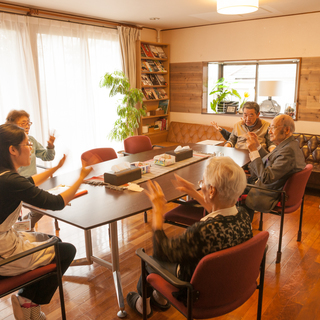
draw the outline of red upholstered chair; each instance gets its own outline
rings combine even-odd
[[[281,254],[282,240],[284,221],[284,215],[286,214],[295,212],[300,206],[300,215],[299,228],[297,237],[297,241],[301,241],[302,230],[303,210],[304,195],[306,186],[311,173],[313,168],[312,164],[307,164],[305,168],[302,171],[295,173],[289,178],[281,191],[266,189],[257,187],[253,185],[247,185],[254,188],[265,190],[263,191],[278,192],[281,198],[281,199],[274,209],[268,213],[279,215],[281,218],[280,224],[279,239],[278,250],[277,254],[276,263],[280,263],[281,259]],[[263,230],[263,212],[260,212],[259,230]],[[245,199],[246,195],[243,195],[241,202]]]
[[[153,146],[149,137],[147,136],[141,135],[137,135],[139,136],[133,136],[129,137],[124,140],[124,145],[125,153],[130,154],[134,154],[146,151],[152,150]]]
[[[82,153],[81,158],[82,164],[87,165],[91,165],[110,160],[117,158],[117,154],[113,148],[95,148]]]
[[[210,254],[202,258],[195,270],[190,282],[181,281],[164,269],[154,260],[145,253],[141,248],[137,250],[137,254],[142,260],[142,278],[144,310],[144,319],[147,319],[146,308],[146,281],[154,288],[158,291],[176,308],[188,319],[204,319],[216,317],[223,315],[232,311],[239,307],[249,299],[257,288],[259,291],[257,319],[261,319],[265,265],[266,244],[268,239],[269,233],[264,230],[249,240],[236,246]],[[187,305],[185,306],[183,302],[177,300],[171,293],[175,292],[184,287],[187,291]],[[145,278],[145,263],[146,263],[158,272],[150,274]],[[259,276],[259,284],[256,283]]]
[[[61,268],[60,264],[59,251],[58,244],[59,240],[57,237],[53,237],[50,241],[46,243],[11,257],[6,259],[0,260],[0,267],[14,261],[54,245],[55,249],[55,260],[51,263],[47,265],[25,273],[15,276],[6,277],[0,278],[0,298],[1,298],[18,290],[28,284],[33,283],[48,277],[54,274],[56,274],[58,281],[59,288],[62,319],[66,319],[64,299],[63,293],[62,276]]]
[[[172,201],[172,202],[180,204],[179,206],[171,210],[164,214],[165,223],[167,223],[185,228],[194,224],[195,223],[200,221],[207,213],[205,209],[195,200],[184,201],[180,200]]]

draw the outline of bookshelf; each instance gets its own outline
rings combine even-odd
[[[170,54],[169,45],[157,42],[137,41],[136,45],[137,59],[137,73],[136,84],[137,88],[142,89],[145,95],[144,103],[146,107],[147,115],[141,118],[140,126],[138,131],[139,135],[146,135],[150,137],[152,143],[154,144],[165,141],[168,133],[169,119],[170,112],[169,111],[170,104],[169,103],[170,94],[169,89],[169,68]],[[158,58],[153,53],[147,56],[146,52],[147,50],[153,47],[159,47],[163,50],[165,57],[161,57],[161,52]],[[166,113],[161,114],[163,109],[166,109]],[[145,46],[146,51],[141,47]],[[155,69],[159,69],[156,72]],[[163,108],[160,110],[156,109]]]

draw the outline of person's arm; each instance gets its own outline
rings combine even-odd
[[[54,174],[58,169],[62,167],[65,161],[66,157],[64,154],[62,158],[59,162],[58,165],[52,168],[48,169],[43,172],[32,176],[33,181],[36,186],[38,186],[44,182]]]
[[[44,161],[51,161],[53,160],[55,156],[55,152],[54,145],[52,144],[49,144],[50,139],[49,139],[47,148],[44,148],[41,143],[40,143],[33,137],[29,137],[31,141],[33,144],[33,146],[36,158],[38,158]],[[50,148],[48,148],[49,146],[50,145]]]
[[[219,131],[221,135],[222,135],[225,140],[228,140],[230,136],[231,133],[229,132],[225,129],[220,127],[215,121],[211,121],[211,125],[215,128],[215,130]]]
[[[192,198],[199,202],[206,210],[207,212],[211,212],[212,208],[210,204],[206,202],[201,191],[197,191],[194,185],[176,174],[174,174],[176,180],[172,180],[172,182],[176,188],[177,189],[182,192],[187,194]]]
[[[224,146],[227,147],[235,147],[235,146],[237,142],[238,137],[235,134],[234,130],[233,130],[230,135],[229,139],[228,140]]]

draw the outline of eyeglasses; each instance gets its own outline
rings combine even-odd
[[[23,121],[25,122],[17,123],[18,126],[22,127],[31,126],[32,124],[32,122],[31,122]]]
[[[30,141],[29,140],[27,144],[19,144],[19,146],[25,146],[32,147],[33,145],[34,144]]]
[[[256,116],[256,114],[243,114],[243,117],[246,118],[252,118]]]
[[[209,186],[211,184],[204,184],[206,183],[202,180],[198,181],[198,183],[199,188],[201,188],[201,189],[206,186]]]
[[[272,126],[270,125],[268,129],[269,132],[270,130],[274,131],[278,128],[285,127],[283,126],[279,126],[275,127],[277,126]]]

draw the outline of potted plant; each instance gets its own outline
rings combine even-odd
[[[237,91],[237,90],[230,88],[231,84],[223,79],[225,78],[220,78],[217,82],[215,86],[210,93],[210,95],[216,94],[216,98],[211,102],[210,103],[211,109],[215,112],[225,112],[227,106],[235,106],[235,104],[238,108],[239,102],[234,101],[230,101],[231,96],[232,97],[236,97],[240,99],[241,101],[241,97]]]
[[[130,89],[130,84],[128,79],[122,71],[116,71],[112,73],[106,73],[100,82],[100,88],[105,87],[111,89],[108,97],[112,97],[118,94],[122,94],[122,98],[118,100],[117,113],[119,117],[114,124],[114,126],[108,136],[110,140],[122,141],[128,137],[134,135],[136,130],[139,126],[140,121],[141,117],[146,115],[145,107],[143,103],[144,96],[141,90],[136,88]],[[137,109],[136,105],[140,102],[141,107]]]

